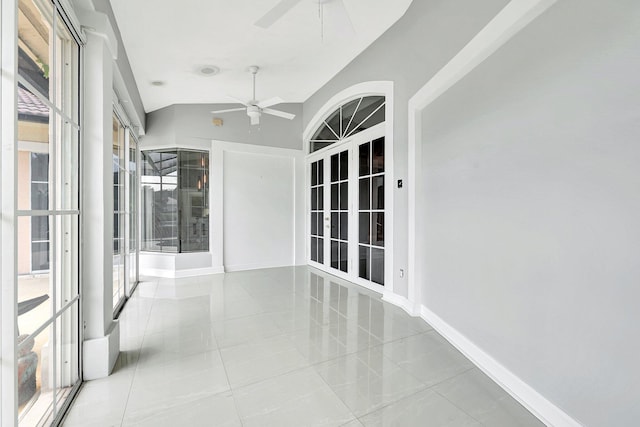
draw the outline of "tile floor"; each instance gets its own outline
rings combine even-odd
[[[64,426],[346,426],[543,426],[540,422],[475,367],[461,354],[424,322],[381,300],[379,295],[306,267],[296,267],[249,271],[175,280],[146,278],[140,285],[120,316],[121,353],[113,374],[108,378],[85,383],[65,420]]]

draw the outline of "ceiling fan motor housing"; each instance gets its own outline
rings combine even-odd
[[[255,117],[259,117],[261,113],[259,106],[251,105],[247,107],[247,115],[252,118]]]

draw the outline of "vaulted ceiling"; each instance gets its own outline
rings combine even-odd
[[[260,100],[278,96],[289,102],[303,102],[382,34],[406,12],[412,0],[285,0],[294,5],[282,17],[266,28],[255,25],[257,21],[278,4],[281,0],[156,0],[152,1],[130,0],[110,0],[145,108],[149,112],[172,104],[189,103],[229,103],[228,94],[246,101],[252,99],[251,76],[245,69],[251,65],[258,65],[256,98]],[[336,18],[334,2],[343,2],[354,29]],[[219,67],[219,74],[203,74],[201,69]]]

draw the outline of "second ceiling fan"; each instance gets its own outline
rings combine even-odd
[[[230,96],[227,97],[245,106],[243,107],[211,111],[214,115],[215,114],[242,111],[246,111],[251,120],[251,125],[258,125],[260,122],[260,118],[263,113],[291,120],[295,118],[295,114],[269,108],[268,107],[284,102],[282,98],[278,97],[274,97],[260,102],[255,99],[256,87],[256,75],[259,70],[259,66],[251,66],[247,69],[253,76],[253,97],[250,101],[246,102]]]

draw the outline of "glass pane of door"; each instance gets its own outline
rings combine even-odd
[[[349,201],[349,153],[348,149],[330,156],[330,175],[331,179],[330,188],[331,199],[330,210],[330,218],[331,238],[330,243],[331,247],[330,254],[330,266],[345,273],[348,272],[348,237],[349,217],[348,213]]]
[[[311,169],[310,192],[311,197],[310,206],[310,259],[320,264],[324,264],[324,217],[325,213],[324,208],[324,159],[312,163],[310,169]]]
[[[384,137],[359,145],[359,172],[358,183],[359,195],[358,200],[359,212],[358,216],[359,236],[358,260],[359,270],[357,275],[361,278],[384,286],[384,247],[385,235],[384,231],[385,225],[384,215],[385,206],[384,202],[385,160],[384,156],[385,148],[385,142]]]

